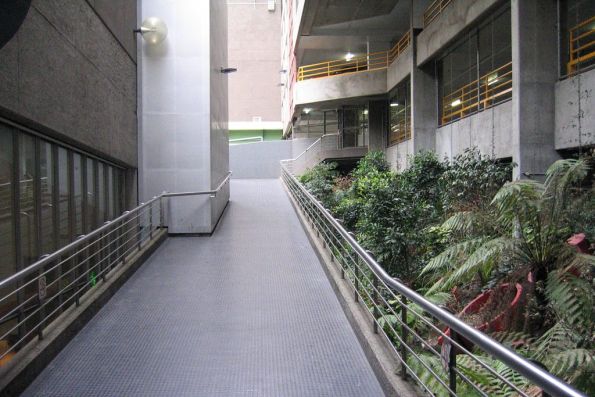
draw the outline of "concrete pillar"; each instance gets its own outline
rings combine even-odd
[[[368,126],[369,124],[369,150],[382,150],[386,147],[385,138],[387,130],[388,120],[388,113],[387,115],[388,104],[386,100],[369,101]]]
[[[414,153],[424,150],[434,150],[438,115],[437,110],[437,85],[435,80],[434,63],[430,62],[422,67],[417,67],[416,62],[416,55],[417,51],[416,44],[417,40],[413,39],[411,44],[413,52],[411,59],[411,106],[412,128],[413,147]]]
[[[557,17],[556,0],[511,0],[511,6],[513,82],[512,113],[513,161],[517,163],[513,178],[518,179],[530,176],[541,177],[552,162],[559,158],[555,148],[555,84],[558,79],[557,26]]]

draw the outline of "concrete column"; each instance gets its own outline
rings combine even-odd
[[[512,101],[512,129],[513,161],[517,163],[513,178],[518,179],[532,175],[540,177],[544,174],[550,164],[559,158],[555,148],[555,84],[558,78],[557,27],[557,15],[556,2],[552,0],[511,0],[513,92]]]
[[[411,43],[413,52],[411,59],[411,106],[412,128],[413,147],[414,153],[424,150],[435,150],[435,139],[437,124],[437,87],[434,75],[434,62],[429,62],[421,67],[417,67],[416,62],[416,55],[417,51],[416,44],[417,40],[414,38]],[[413,35],[416,36],[415,30]]]
[[[382,150],[386,147],[385,140],[386,133],[387,131],[388,118],[387,112],[388,104],[386,100],[369,101],[368,126],[369,124],[369,150]]]

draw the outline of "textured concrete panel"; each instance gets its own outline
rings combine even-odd
[[[385,94],[387,85],[387,75],[386,70],[376,70],[378,71],[360,72],[323,78],[313,79],[297,82],[295,86],[296,105],[303,105],[320,102],[366,96]]]
[[[412,58],[413,54],[412,47],[411,44],[398,58],[393,61],[389,67],[387,71],[387,91],[389,91],[411,74],[411,70],[413,63]]]
[[[136,65],[86,1],[47,0],[35,0],[23,24],[15,37],[0,52],[0,105],[34,124],[40,124],[46,133],[56,138],[95,152],[101,156],[114,159],[134,167],[137,165],[136,126]]]
[[[136,49],[137,39],[132,31],[137,26],[137,0],[118,0],[116,8],[113,0],[87,0],[92,6],[116,38],[125,49],[128,54],[132,59],[136,60]]]
[[[556,105],[555,120],[555,137],[556,149],[565,149],[576,148],[582,145],[595,145],[595,70],[591,70],[578,75],[556,83],[555,94]]]
[[[485,15],[494,7],[504,2],[501,0],[457,0],[450,3],[437,18],[428,25],[424,29],[417,37],[417,65],[421,65],[429,60],[479,19]]]
[[[385,149],[385,152],[387,160],[391,166],[392,169],[397,171],[402,170],[408,167],[408,158],[414,153],[413,144],[413,140],[411,139],[389,147]]]
[[[234,179],[257,178],[278,178],[280,175],[280,160],[292,158],[292,141],[288,140],[282,141],[274,141],[243,144],[230,146],[230,169],[232,170]]]
[[[467,148],[476,147],[484,154],[497,158],[508,158],[513,156],[511,141],[512,137],[512,100],[496,106],[447,125],[436,129],[436,153],[441,157],[446,157],[451,159],[455,156],[460,154]]]
[[[170,238],[156,252],[128,281],[42,373],[25,392],[24,396],[64,395],[81,396],[382,396],[383,392],[315,254],[278,180],[235,180],[232,201],[216,233],[210,238]]]

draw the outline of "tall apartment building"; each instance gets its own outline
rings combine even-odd
[[[229,76],[229,120],[230,142],[235,143],[247,143],[268,140],[280,140],[282,135],[279,64],[281,59],[281,5],[279,0],[227,0],[228,8],[228,49],[229,65],[238,70]]]
[[[595,86],[595,2],[584,0],[412,0],[353,1],[285,0],[283,12],[283,69],[287,70],[283,98],[284,136],[319,137],[320,153],[316,160],[359,157],[369,150],[383,150],[394,168],[406,168],[408,156],[422,150],[433,150],[441,156],[452,157],[471,147],[478,147],[482,152],[495,158],[517,163],[515,177],[540,176],[555,159],[595,145],[595,103],[592,93]]]

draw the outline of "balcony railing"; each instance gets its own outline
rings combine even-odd
[[[393,61],[399,57],[411,43],[411,34],[408,30],[391,49],[384,51],[376,52],[348,59],[343,59],[333,60],[302,66],[298,69],[297,81],[317,78],[328,77],[345,74],[363,72],[386,69]]]
[[[426,27],[440,15],[443,11],[453,0],[436,0],[431,3],[425,11],[423,16],[424,18],[424,28]]]
[[[580,68],[586,66],[590,66],[595,63],[595,15],[570,29],[569,40],[569,61],[567,65],[567,73],[571,75],[579,71]]]
[[[397,123],[391,125],[391,129],[389,133],[388,145],[390,146],[409,140],[411,137],[411,124],[410,120],[404,120]]]
[[[510,62],[484,75],[478,79],[466,85],[443,97],[442,104],[442,108],[441,125],[457,120],[493,106],[511,97],[512,95],[512,62]]]

